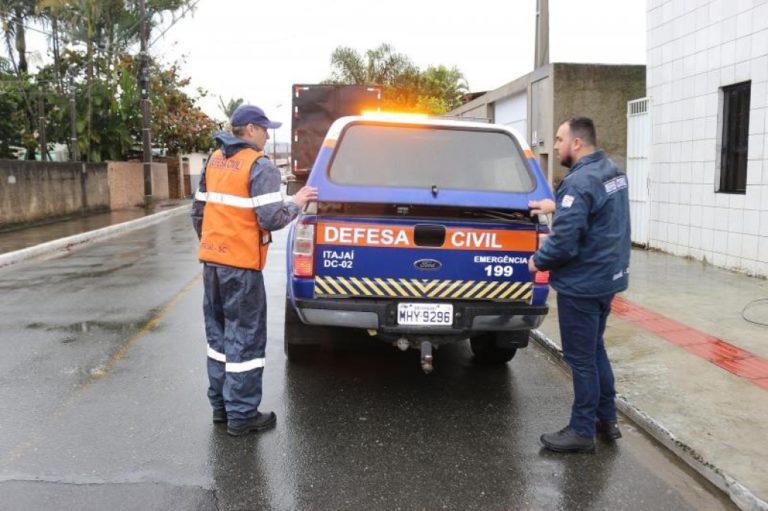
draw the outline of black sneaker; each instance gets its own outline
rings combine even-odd
[[[544,434],[540,438],[542,444],[548,449],[556,452],[567,453],[595,453],[594,439],[580,436],[568,426],[557,432]]]
[[[604,440],[609,441],[614,441],[620,439],[622,435],[618,425],[618,421],[612,421],[599,419],[596,423],[596,432],[602,436]]]
[[[222,409],[215,409],[213,410],[212,419],[213,423],[226,423],[227,421],[227,417],[226,410]]]
[[[235,425],[231,423],[228,424],[227,431],[228,434],[234,436],[240,436],[252,432],[257,432],[269,429],[276,425],[276,416],[274,412],[270,412],[264,413],[258,412],[256,417],[247,421],[238,421],[240,424]]]

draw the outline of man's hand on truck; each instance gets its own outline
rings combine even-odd
[[[304,186],[290,198],[297,206],[302,207],[308,202],[313,201],[317,199],[317,188],[308,186]]]

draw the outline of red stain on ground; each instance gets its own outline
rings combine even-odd
[[[768,391],[768,360],[760,357],[720,339],[700,331],[629,301],[617,295],[612,302],[612,311],[616,316],[674,344],[738,376],[749,380]]]

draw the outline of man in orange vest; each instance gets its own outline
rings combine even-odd
[[[262,273],[265,264],[272,231],[283,228],[293,220],[305,204],[317,198],[317,189],[305,186],[288,201],[284,201],[280,192],[281,178],[279,170],[264,154],[264,146],[269,137],[267,130],[281,127],[281,123],[269,120],[261,108],[251,105],[242,105],[236,109],[231,118],[233,135],[221,131],[214,136],[219,148],[211,155],[201,176],[192,211],[193,224],[200,240],[198,256],[203,263],[204,291],[203,309],[208,347],[207,365],[209,380],[208,396],[213,409],[213,423],[227,423],[227,433],[238,436],[275,427],[276,415],[272,412],[262,412],[258,410],[262,395],[262,377],[265,360],[266,336],[266,298]]]

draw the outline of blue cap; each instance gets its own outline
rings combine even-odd
[[[245,126],[249,124],[252,124],[260,126],[266,129],[275,129],[281,127],[282,123],[269,120],[262,109],[253,105],[241,105],[233,112],[231,119],[231,126],[236,127]]]

